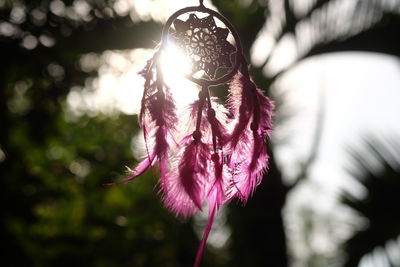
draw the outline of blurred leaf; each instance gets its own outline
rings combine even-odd
[[[365,187],[367,194],[365,198],[359,199],[346,192],[342,193],[342,202],[366,219],[368,223],[366,227],[357,231],[348,240],[344,246],[345,251],[347,254],[347,259],[344,266],[357,266],[363,256],[373,252],[376,247],[384,247],[387,242],[392,239],[396,239],[400,234],[400,214],[398,205],[400,202],[400,156],[399,152],[400,146],[397,141],[385,143],[377,140],[372,140],[367,143],[368,154],[357,152],[353,152],[352,154],[356,164],[353,171],[353,177]]]

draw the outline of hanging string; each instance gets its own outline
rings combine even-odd
[[[206,97],[207,101],[207,113],[208,119],[210,122],[211,123],[210,119],[215,119],[216,114],[214,109],[212,109],[210,94],[208,88],[207,89],[206,93],[207,93]],[[212,136],[213,150],[216,155],[217,152],[216,136],[215,134],[213,126],[211,126],[212,134]]]
[[[202,135],[200,129],[201,121],[202,117],[202,113],[204,105],[205,100],[206,100],[208,90],[209,89],[205,86],[204,85],[199,93],[199,103],[197,116],[196,123],[196,128],[194,132],[193,133],[193,138],[197,141],[199,141],[200,140]]]

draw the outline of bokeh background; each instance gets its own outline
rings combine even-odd
[[[136,75],[159,40],[163,22],[177,9],[190,5],[197,5],[198,1],[170,0],[0,0],[0,190],[1,222],[0,226],[1,266],[191,266],[206,220],[204,213],[189,219],[176,218],[163,207],[157,192],[157,172],[150,172],[134,182],[107,188],[100,184],[126,176],[125,165],[133,168],[139,157],[141,135],[136,123],[143,81]],[[270,170],[246,207],[231,203],[220,212],[209,240],[202,266],[269,266],[273,267],[338,266],[400,266],[400,0],[215,0],[205,2],[206,6],[221,11],[238,29],[247,57],[252,61],[251,72],[257,83],[277,104],[274,133],[269,145],[271,155]]]

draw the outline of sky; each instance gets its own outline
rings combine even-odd
[[[342,190],[346,190],[361,198],[366,194],[362,186],[355,181],[348,172],[353,162],[349,154],[348,148],[362,149],[366,137],[384,138],[400,136],[400,61],[394,57],[372,53],[348,52],[310,58],[289,71],[279,82],[275,89],[277,95],[283,95],[283,108],[294,114],[284,125],[278,126],[275,132],[279,141],[282,134],[288,141],[276,146],[277,160],[288,177],[296,176],[303,159],[308,157],[315,134],[316,121],[322,105],[324,111],[322,133],[316,161],[312,165],[308,180],[297,188],[289,197],[285,213],[289,233],[293,245],[292,249],[299,259],[305,259],[309,251],[300,245],[304,243],[302,218],[305,210],[311,210],[319,214],[314,222],[319,232],[309,245],[313,250],[323,254],[331,253],[340,241],[345,239],[355,228],[360,227],[366,222],[338,204],[338,193]],[[362,266],[370,266],[375,259],[363,261]]]

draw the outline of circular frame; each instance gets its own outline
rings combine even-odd
[[[185,13],[194,12],[206,13],[211,15],[222,21],[229,30],[233,36],[235,41],[236,49],[236,61],[234,66],[232,70],[221,77],[215,80],[210,80],[199,78],[195,78],[190,75],[185,75],[185,77],[193,82],[198,84],[201,86],[214,86],[228,82],[237,72],[241,64],[242,51],[242,47],[239,36],[233,26],[224,16],[217,12],[213,10],[207,8],[202,5],[198,6],[187,7],[179,10],[170,16],[163,28],[162,34],[161,45],[161,49],[163,49],[163,44],[166,43],[170,28],[174,20]]]

